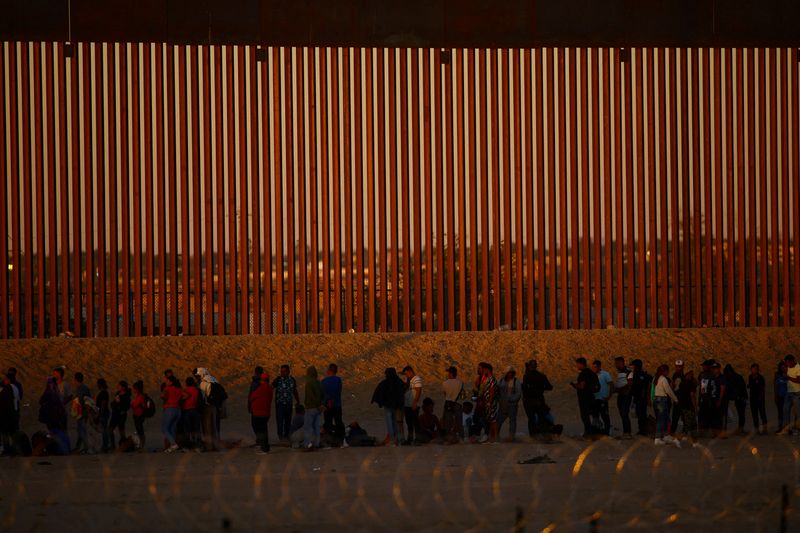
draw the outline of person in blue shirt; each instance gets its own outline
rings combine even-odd
[[[592,364],[592,370],[597,376],[599,383],[599,389],[595,394],[596,411],[603,422],[604,426],[602,433],[606,435],[610,435],[610,420],[608,402],[611,390],[611,385],[613,381],[609,372],[603,370],[601,361],[595,360]]]
[[[324,405],[326,406],[324,413],[324,425],[325,431],[333,435],[344,442],[345,428],[342,418],[342,379],[337,376],[338,370],[338,365],[331,363],[327,369],[326,376],[322,381]]]

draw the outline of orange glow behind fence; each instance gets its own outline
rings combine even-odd
[[[0,338],[48,337],[67,331],[83,336],[465,330],[559,328],[799,325],[800,264],[796,252],[800,221],[798,56],[790,49],[588,49],[478,50],[210,47],[125,44],[78,44],[69,58],[62,43],[0,43],[0,206],[0,259],[7,267],[0,279]]]

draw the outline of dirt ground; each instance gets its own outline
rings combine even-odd
[[[800,530],[800,481],[800,438],[745,436],[719,441],[703,440],[701,448],[655,448],[650,440],[587,442],[571,437],[580,431],[574,394],[566,383],[575,376],[573,357],[599,358],[609,368],[615,355],[643,358],[648,369],[682,358],[692,367],[711,356],[744,372],[751,362],[759,362],[770,383],[775,362],[788,353],[800,354],[800,329],[768,328],[762,329],[632,330],[302,336],[198,337],[126,339],[62,339],[0,342],[0,367],[16,366],[25,388],[22,428],[30,434],[36,430],[37,401],[52,367],[65,363],[68,373],[83,371],[91,385],[100,376],[112,381],[143,379],[151,393],[156,392],[162,370],[170,366],[181,377],[196,366],[205,366],[226,385],[230,392],[229,418],[223,422],[223,439],[242,439],[242,448],[218,453],[157,453],[0,459],[0,528],[5,531],[66,531],[112,529],[116,531],[269,531],[389,530],[404,531],[515,531],[667,530],[727,529],[745,531],[778,531],[782,513],[781,489],[787,486],[789,530]],[[384,367],[412,364],[427,383],[426,394],[438,401],[445,367],[453,364],[469,379],[477,362],[485,359],[502,371],[509,363],[520,369],[533,356],[557,388],[548,398],[558,421],[566,425],[565,436],[554,444],[531,441],[497,444],[324,450],[309,454],[274,445],[271,455],[255,456],[244,399],[253,365],[261,364],[274,375],[281,363],[289,362],[298,376],[309,363],[322,368],[329,362],[338,362],[345,385],[345,421],[357,420],[373,435],[383,437],[382,413],[368,401]],[[150,445],[157,446],[159,416],[147,423]],[[519,464],[523,460],[546,455],[553,463]],[[774,425],[775,409],[770,403],[767,414]],[[612,407],[612,426],[619,427],[619,418]]]

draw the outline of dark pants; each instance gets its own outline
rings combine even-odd
[[[529,398],[523,400],[523,405],[527,418],[527,426],[529,436],[533,436],[538,433],[545,433],[551,429],[551,418],[549,415],[549,408],[543,400]]]
[[[584,436],[587,436],[593,433],[591,425],[591,417],[594,411],[594,407],[593,403],[586,401],[579,401],[579,408],[581,420],[583,424],[584,428]]]
[[[751,401],[751,412],[753,420],[754,431],[758,431],[761,425],[766,425],[767,423],[766,408],[764,402],[758,400],[756,401]]]
[[[291,403],[289,404],[276,404],[276,420],[278,436],[280,440],[288,440],[290,435],[291,420],[293,412]]]
[[[407,442],[414,442],[415,431],[417,426],[419,408],[404,407],[404,416],[407,427]]]
[[[144,449],[145,443],[145,439],[144,424],[145,416],[133,416],[134,428],[135,433],[138,437],[139,441],[139,447]]]
[[[668,432],[673,435],[677,432],[678,425],[682,417],[682,413],[683,411],[679,404],[674,404],[672,408],[672,413],[670,427]]]
[[[251,424],[256,437],[256,443],[261,449],[261,450],[266,452],[270,450],[269,444],[268,429],[269,417],[263,417],[251,416]]]
[[[604,424],[603,434],[608,435],[610,434],[611,423],[610,421],[608,401],[606,400],[595,400],[595,408],[596,412],[600,417]]]
[[[617,405],[623,428],[623,432],[626,436],[631,434],[631,425],[630,414],[632,398],[629,394],[621,394],[617,396]]]
[[[638,434],[643,436],[647,435],[647,397],[638,397],[633,399],[637,420]]]
[[[463,436],[462,419],[462,408],[459,403],[452,401],[445,401],[443,413],[441,421],[442,427],[442,431],[445,437],[451,440],[456,441]]]
[[[111,446],[114,447],[114,431],[117,430],[119,431],[119,442],[121,443],[126,437],[126,429],[125,429],[127,418],[127,412],[117,412],[112,414],[109,426],[109,429],[111,433]]]
[[[342,418],[342,407],[332,407],[325,410],[323,414],[324,424],[325,429],[333,435],[340,439],[343,439],[345,435],[345,429]]]
[[[743,431],[745,425],[746,411],[746,405],[747,403],[745,399],[736,399],[734,402],[737,413],[738,423],[738,427],[740,431]]]
[[[785,402],[785,396],[775,396],[775,404],[777,409],[778,423],[778,430],[783,429],[784,425],[784,420],[783,413]]]

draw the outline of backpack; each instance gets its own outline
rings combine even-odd
[[[207,400],[209,404],[217,407],[221,407],[224,402],[228,399],[228,395],[223,387],[220,383],[216,382],[212,382],[210,388],[210,392]]]
[[[154,401],[147,395],[145,395],[145,399],[144,403],[143,414],[144,418],[152,418],[155,414],[156,410],[156,406]]]

